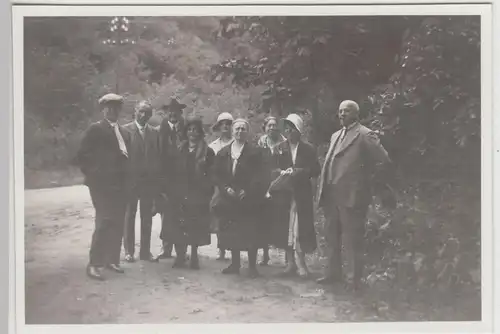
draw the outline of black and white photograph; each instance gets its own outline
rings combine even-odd
[[[20,326],[42,325],[303,324],[373,324],[435,323],[476,324],[480,329],[492,326],[492,287],[491,140],[492,132],[491,5],[401,6],[280,6],[265,7],[171,6],[20,6],[13,11],[14,55],[14,137],[16,172],[16,323]]]

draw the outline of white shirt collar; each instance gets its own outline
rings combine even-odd
[[[113,127],[117,126],[117,122],[112,122],[108,119],[106,118],[105,120]]]
[[[142,131],[146,128],[147,124],[146,124],[143,126],[140,125],[137,121],[136,119],[135,121],[136,125],[140,131]]]
[[[178,122],[175,124],[174,124],[169,121],[168,122],[172,130],[174,130],[176,126],[178,126],[179,123]]]
[[[354,122],[348,126],[346,127],[344,126],[343,128],[345,132],[346,132],[350,130],[356,125],[357,125],[358,122],[356,121]]]

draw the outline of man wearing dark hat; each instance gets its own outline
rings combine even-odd
[[[153,202],[162,189],[159,187],[160,161],[160,148],[159,133],[158,129],[151,126],[148,122],[152,115],[153,111],[151,104],[146,101],[140,101],[135,108],[135,120],[123,126],[130,132],[131,141],[129,172],[130,197],[127,208],[125,219],[125,229],[124,238],[125,260],[128,262],[134,262],[135,244],[135,224],[138,200],[140,204],[141,231],[140,242],[140,252],[139,256],[140,260],[151,261],[155,261],[150,251],[152,223]]]
[[[168,220],[174,219],[173,216],[175,213],[172,207],[172,199],[175,197],[170,193],[174,188],[170,186],[172,183],[172,178],[175,178],[174,172],[175,162],[180,145],[187,139],[184,135],[184,120],[182,116],[183,110],[187,105],[181,103],[175,98],[171,98],[170,102],[161,107],[166,114],[162,121],[159,128],[160,136],[160,157],[161,171],[162,187],[166,196],[169,205],[164,208],[162,216],[162,230],[160,234],[162,241],[162,252],[157,256],[157,260],[161,259],[172,258],[172,253],[173,245],[166,241],[165,232],[166,234]]]
[[[89,188],[91,199],[95,209],[95,228],[92,238],[90,250],[90,259],[87,269],[87,274],[91,279],[105,280],[101,270],[105,267],[120,274],[124,272],[120,265],[120,254],[124,223],[127,195],[126,181],[130,147],[130,140],[129,133],[116,122],[123,106],[123,97],[115,94],[107,94],[98,101],[104,113],[104,119],[92,124],[85,133],[77,157],[81,170],[85,177],[85,183]]]

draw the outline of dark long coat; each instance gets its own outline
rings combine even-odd
[[[187,139],[185,136],[184,126],[184,120],[180,119],[178,127],[177,134],[171,127],[166,116],[162,121],[158,129],[159,131],[160,150],[161,182],[165,192],[168,196],[173,188],[170,187],[171,180],[175,177],[176,159],[179,152],[179,149]]]
[[[216,156],[214,168],[214,177],[216,185],[219,189],[221,202],[224,209],[218,213],[222,223],[219,227],[219,246],[226,249],[245,250],[267,246],[267,237],[266,223],[262,215],[262,207],[265,201],[264,197],[270,180],[266,176],[263,155],[263,150],[246,142],[236,166],[235,174],[232,173],[231,145],[224,147]],[[227,186],[233,188],[237,193],[241,190],[245,190],[246,196],[241,200],[230,197],[226,190]]]
[[[282,190],[271,193],[272,219],[272,231],[270,240],[270,244],[274,245],[279,248],[288,248],[288,238],[290,211],[292,198],[295,199],[297,207],[299,231],[299,242],[303,251],[307,253],[313,252],[317,246],[316,235],[314,225],[314,215],[313,192],[311,180],[320,174],[320,167],[316,153],[316,151],[312,145],[304,141],[300,141],[297,148],[296,162],[293,164],[290,146],[288,142],[284,142],[277,147],[275,154],[270,155],[271,175],[274,180],[279,174],[281,170],[287,170],[290,166],[294,170],[291,177],[291,190]]]
[[[213,150],[207,146],[205,142],[201,141],[198,146],[193,152],[189,152],[188,143],[184,142],[181,146],[175,164],[175,181],[173,184],[175,191],[175,195],[170,198],[175,215],[175,219],[170,220],[166,225],[164,240],[176,244],[185,244],[197,246],[209,245],[211,241],[210,234],[210,202],[213,192],[213,186],[211,172],[215,156]]]
[[[167,117],[164,117],[159,127],[160,155],[160,168],[159,185],[163,196],[156,200],[156,206],[162,213],[162,228],[160,233],[160,237],[165,243],[168,228],[176,219],[173,204],[175,197],[175,191],[176,165],[177,157],[179,153],[179,149],[186,140],[184,128],[184,119],[179,120],[179,126],[176,132],[172,130]]]

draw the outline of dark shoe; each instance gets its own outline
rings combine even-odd
[[[340,280],[336,278],[332,277],[325,276],[327,277],[323,277],[317,280],[316,283],[324,285],[331,285],[340,282]]]
[[[117,273],[121,273],[122,274],[125,272],[121,267],[119,264],[110,264],[106,266],[108,267],[107,268]]]
[[[144,255],[140,256],[140,260],[142,261],[157,262],[159,261],[157,257],[155,257],[151,254],[147,255]]]
[[[128,254],[126,254],[125,257],[125,261],[129,263],[131,263],[135,262],[135,260],[133,256],[134,255]]]
[[[237,275],[240,273],[240,268],[236,266],[232,265],[231,265],[222,270],[222,274],[226,274],[228,275],[232,274]]]
[[[100,268],[98,268],[94,266],[88,266],[86,272],[88,277],[89,277],[96,280],[103,281],[105,280],[105,277],[104,277],[99,269]]]
[[[264,260],[260,262],[259,265],[262,266],[268,266],[269,264],[269,260],[265,261],[267,260]]]

